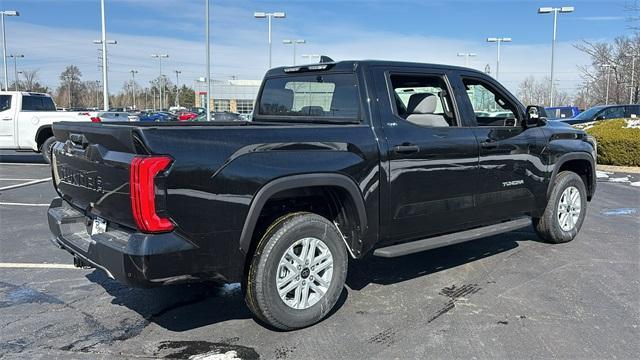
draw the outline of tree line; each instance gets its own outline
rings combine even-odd
[[[103,89],[100,81],[90,80],[83,80],[81,71],[76,65],[67,65],[59,76],[59,83],[55,90],[41,84],[39,79],[38,70],[21,71],[22,78],[16,82],[10,83],[9,89],[14,90],[48,93],[52,95],[57,106],[67,108],[102,108],[103,100]],[[164,109],[174,106],[176,99],[176,92],[178,92],[180,106],[189,107],[195,104],[195,93],[193,89],[183,84],[179,89],[167,76],[155,78],[145,86],[131,80],[125,81],[120,91],[109,95],[110,106],[120,108],[133,108],[135,103],[137,109],[160,109],[160,88],[162,88]]]
[[[571,96],[565,91],[556,88],[554,92],[554,104],[558,106],[565,105],[573,105],[583,109],[597,105],[638,103],[640,92],[640,34],[636,33],[634,35],[618,37],[611,42],[595,42],[583,41],[573,46],[589,57],[591,63],[586,66],[578,66],[581,81],[575,94]],[[546,77],[540,81],[530,75],[520,83],[518,89],[518,95],[522,102],[526,104],[548,105],[550,101],[550,78]]]

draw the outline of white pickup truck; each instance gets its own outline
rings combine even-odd
[[[58,112],[52,98],[48,94],[28,92],[10,91],[0,91],[0,149],[29,150],[42,153],[45,161],[50,162],[50,149],[55,141],[51,128],[52,123],[60,121],[91,121],[88,115],[75,112]]]

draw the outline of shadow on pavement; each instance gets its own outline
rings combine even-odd
[[[100,285],[113,297],[112,304],[124,306],[138,313],[148,321],[153,322],[169,330],[178,332],[185,331],[230,320],[249,319],[252,315],[244,301],[244,295],[239,284],[200,283],[176,285],[147,289],[130,288],[106,277],[102,271],[96,270],[86,276],[89,280]],[[518,231],[397,258],[381,258],[369,256],[359,261],[351,261],[347,281],[349,288],[356,290],[361,290],[371,283],[386,285],[424,276],[517,248],[519,241],[539,241],[530,227],[522,231]],[[337,303],[329,317],[342,307],[348,296],[348,292],[344,288]]]
[[[346,284],[352,289],[361,290],[371,283],[384,285],[396,283],[431,274],[498,254],[518,247],[518,241],[540,241],[531,227],[521,230],[480,239],[468,242],[432,250],[394,258],[385,258],[370,256],[358,261],[350,261]]]
[[[0,162],[5,163],[24,163],[47,164],[44,160],[42,155],[38,153],[28,152],[4,151],[0,152]]]

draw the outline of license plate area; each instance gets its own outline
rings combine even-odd
[[[92,236],[98,234],[105,233],[107,230],[107,221],[99,217],[95,217],[92,222],[91,230],[91,234]]]

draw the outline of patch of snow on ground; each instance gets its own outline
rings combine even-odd
[[[597,170],[596,173],[596,177],[599,178],[609,178],[609,175],[614,173],[602,171]]]
[[[189,360],[241,360],[237,356],[237,352],[232,350],[222,354],[215,352],[215,351],[202,354],[193,355],[189,357]]]
[[[630,184],[631,186],[640,187],[640,181],[634,181],[636,182],[631,182]]]
[[[628,176],[627,176],[623,177],[617,178],[610,178],[609,181],[610,182],[629,183],[630,181]]]
[[[626,119],[626,128],[640,128],[640,119]]]

